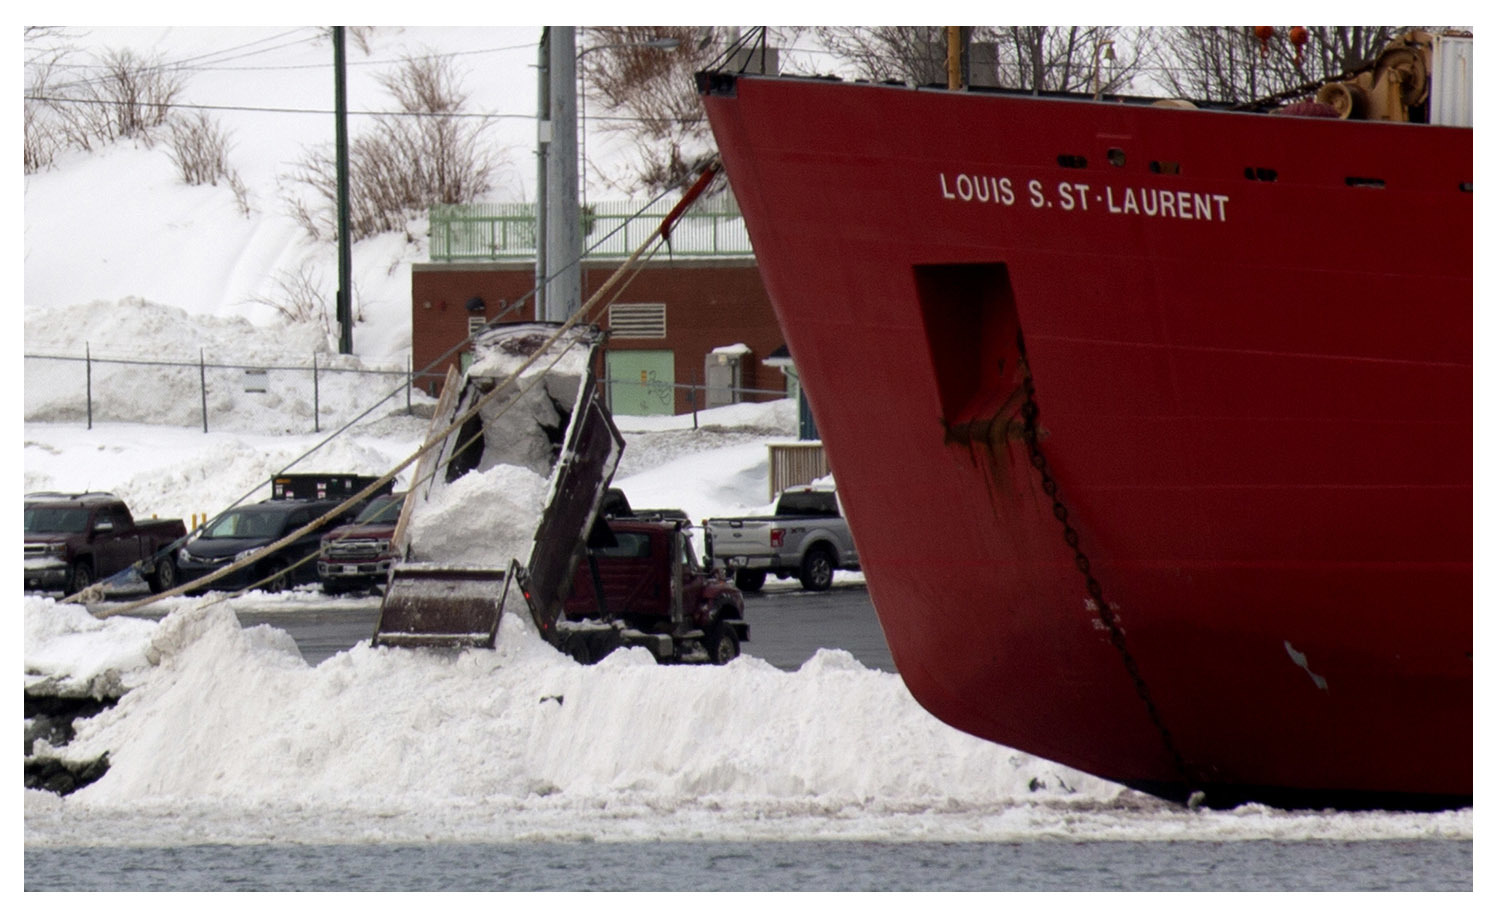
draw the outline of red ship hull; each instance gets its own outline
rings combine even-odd
[[[1469,804],[1472,791],[1472,131],[770,78],[716,76],[703,84],[704,104],[852,524],[875,607],[898,669],[914,697],[937,717],[969,733],[1172,799],[1200,790],[1211,804],[1426,808]]]

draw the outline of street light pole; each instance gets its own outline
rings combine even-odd
[[[336,318],[339,329],[338,352],[342,354],[353,354],[350,227],[349,208],[348,148],[346,128],[346,100],[344,28],[336,26],[333,31],[335,61],[336,157],[337,288],[336,293]]]

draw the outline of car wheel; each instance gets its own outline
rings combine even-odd
[[[740,653],[740,645],[734,628],[719,620],[713,623],[705,640],[705,644],[710,661],[717,665],[722,665],[737,657]]]
[[[174,589],[178,581],[176,567],[171,557],[165,557],[157,562],[154,572],[150,579],[150,585],[153,591],[159,593]]]
[[[94,582],[94,576],[92,567],[88,561],[78,561],[73,565],[68,585],[68,591],[69,595],[80,593]]]
[[[736,571],[734,575],[734,582],[738,589],[744,592],[755,592],[761,589],[765,581],[767,572],[763,570],[752,570],[744,568]]]
[[[809,550],[802,561],[799,578],[803,588],[812,591],[824,591],[831,587],[833,576],[833,561],[829,551],[820,545]]]
[[[288,590],[291,583],[290,571],[284,566],[278,565],[268,574],[263,576],[266,581],[261,587],[263,591],[270,593],[279,593]]]

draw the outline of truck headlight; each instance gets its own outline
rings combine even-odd
[[[237,553],[234,557],[234,561],[238,562],[257,554],[263,550],[262,548],[251,548]]]
[[[180,564],[189,563],[193,562],[193,557],[185,547],[179,549],[177,556]]]

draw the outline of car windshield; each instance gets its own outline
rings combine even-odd
[[[218,519],[206,530],[204,537],[212,539],[251,538],[267,538],[277,536],[281,534],[285,513],[280,511],[254,510],[233,510]]]
[[[81,533],[85,531],[89,516],[87,508],[75,507],[61,507],[29,506],[24,509],[24,530],[26,534],[39,533]]]
[[[355,520],[357,524],[378,523],[394,523],[398,520],[404,500],[404,495],[396,494],[376,498],[365,507]]]

